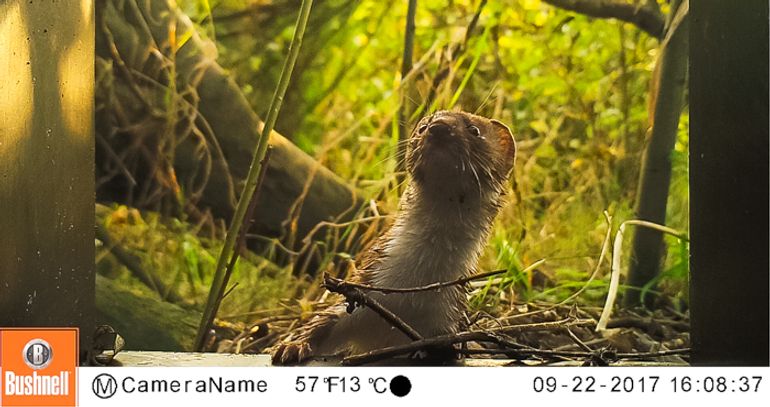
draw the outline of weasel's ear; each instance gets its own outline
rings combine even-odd
[[[512,168],[515,161],[516,151],[516,144],[511,131],[508,126],[497,120],[489,120],[492,124],[500,147],[503,152],[505,159],[506,171],[510,171]]]

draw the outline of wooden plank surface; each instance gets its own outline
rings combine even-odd
[[[81,326],[81,351],[89,343],[93,328],[94,288],[93,278],[94,260],[93,202],[94,186],[93,88],[94,84],[94,12],[92,0],[46,1],[8,0],[0,2],[0,71],[4,75],[0,82],[0,326]]]
[[[263,354],[257,355],[208,353],[174,352],[125,351],[118,354],[116,358],[120,365],[128,367],[146,367],[150,366],[181,367],[205,366],[218,367],[271,367],[270,356]],[[455,366],[480,367],[494,367],[511,366],[514,362],[520,366],[521,362],[507,359],[465,359]],[[687,364],[672,362],[662,362],[622,361],[612,366],[687,366]],[[567,361],[558,363],[558,366],[580,366],[580,362]],[[311,363],[310,366],[321,366],[321,363]]]
[[[141,351],[125,351],[120,353],[116,356],[116,360],[123,366],[136,367],[150,367],[155,366],[178,367],[206,366],[217,367],[265,367],[271,365],[269,355],[226,354],[218,353],[169,352]]]

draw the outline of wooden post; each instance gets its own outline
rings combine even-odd
[[[644,152],[635,210],[637,218],[662,225],[666,225],[666,212],[670,186],[672,166],[670,157],[675,146],[687,83],[688,53],[688,37],[689,21],[686,17],[677,27],[668,29],[673,30],[668,44],[660,50],[661,54],[658,61],[659,80],[655,96],[655,103],[652,111],[653,125],[649,142]],[[665,246],[662,232],[648,228],[640,227],[635,229],[627,284],[631,287],[625,293],[624,304],[628,307],[638,306],[641,301],[641,289],[656,278],[660,272]],[[682,1],[672,1],[668,22],[672,22]],[[648,295],[644,305],[651,306],[654,295]]]
[[[691,2],[691,86],[690,90],[691,116],[690,153],[691,221],[691,313],[692,363],[698,365],[768,365],[768,278],[770,266],[768,255],[768,3],[764,0],[699,0]]]
[[[93,0],[47,1],[8,0],[0,3],[0,70],[3,74],[0,84],[0,326],[75,326],[80,328],[81,356],[90,343],[94,325],[94,142],[93,115],[94,55],[94,7]]]

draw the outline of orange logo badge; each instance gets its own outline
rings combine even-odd
[[[76,389],[76,368],[78,360],[78,328],[3,328],[0,332],[0,406],[75,406],[77,398]]]

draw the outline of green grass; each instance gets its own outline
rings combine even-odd
[[[464,40],[465,29],[480,2],[432,0],[421,2],[416,16],[415,69],[408,95],[416,109],[459,108],[498,119],[510,125],[520,146],[512,185],[479,264],[480,271],[507,269],[500,282],[480,290],[471,300],[476,308],[497,304],[503,293],[515,293],[515,301],[561,301],[583,287],[595,267],[606,231],[605,210],[613,217],[613,232],[623,221],[632,219],[640,164],[649,126],[647,104],[659,43],[630,25],[611,20],[593,19],[556,9],[538,0],[519,2],[488,1],[464,51],[450,60],[447,51]],[[394,159],[397,113],[399,109],[401,39],[406,6],[400,2],[383,11],[384,3],[367,0],[359,2],[347,21],[332,21],[334,34],[316,50],[311,40],[303,50],[315,58],[297,69],[296,86],[290,89],[283,112],[286,121],[276,127],[303,149],[374,200],[381,213],[393,213],[399,208]],[[252,44],[256,35],[245,35],[226,40],[218,37],[219,62],[231,71],[258,113],[267,110],[262,95],[271,93],[281,66],[272,67],[268,62],[280,59],[288,39],[282,33],[265,44]],[[150,264],[164,270],[194,297],[210,278],[211,258],[219,249],[217,242],[199,240],[186,227],[184,232],[171,240],[182,247]],[[272,277],[254,264],[240,266],[232,280],[240,284],[224,302],[225,312],[274,305],[278,298],[295,295],[284,270]],[[689,116],[685,109],[672,157],[672,178],[666,225],[687,234],[689,229],[688,152]],[[667,256],[655,290],[687,304],[689,245],[667,236]],[[202,0],[180,0],[209,37],[234,27],[211,18],[211,9],[239,11],[247,1],[206,2]],[[352,254],[327,251],[341,235],[327,230],[317,236],[322,270],[342,265]],[[609,280],[609,263],[605,263],[578,301],[601,305]],[[435,91],[435,103],[426,107],[424,102],[436,74],[447,67],[448,75]],[[246,19],[237,28],[287,33],[286,27],[250,27]],[[623,265],[627,264],[632,238],[625,239]],[[547,263],[527,273],[521,271],[541,258]],[[321,27],[315,36],[326,36],[330,27]],[[253,295],[247,300],[237,296],[248,289]],[[269,261],[279,255],[275,252],[262,253]],[[185,285],[192,275],[199,278]],[[306,101],[318,102],[309,108]]]
[[[222,243],[221,239],[201,237],[199,231],[194,226],[174,218],[163,218],[156,213],[148,212],[144,213],[122,206],[100,207],[96,221],[105,225],[113,241],[138,257],[144,270],[157,276],[168,288],[186,300],[182,305],[200,310],[205,303]],[[292,296],[300,282],[293,277],[289,267],[279,267],[263,256],[251,255],[246,258],[240,257],[233,272],[232,281],[237,284],[223,301],[220,316],[244,314],[277,307],[280,299]],[[98,272],[128,287],[141,284],[125,267],[100,244],[97,251],[96,263]],[[167,298],[169,293],[158,292],[158,297]]]

